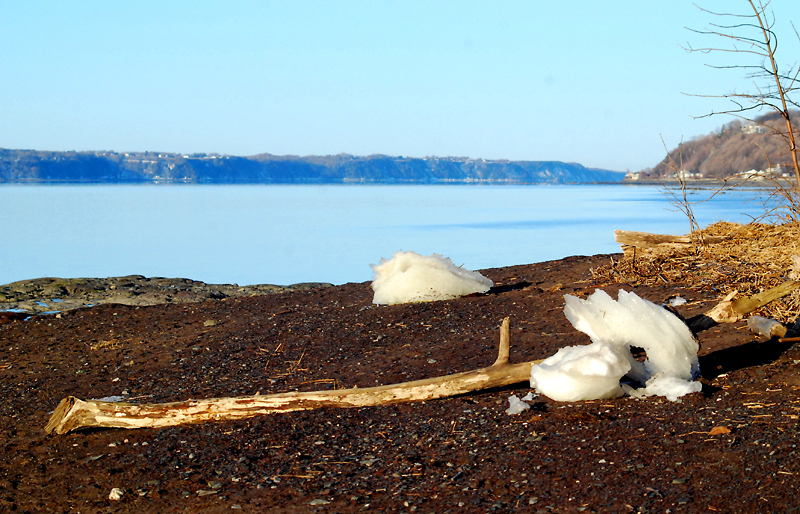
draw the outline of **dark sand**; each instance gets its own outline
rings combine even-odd
[[[739,322],[700,333],[703,391],[678,400],[625,398],[568,404],[537,398],[529,411],[513,416],[505,414],[510,394],[526,395],[527,385],[440,400],[381,407],[302,412],[154,430],[105,429],[50,436],[43,429],[59,400],[70,395],[85,399],[124,394],[133,402],[162,402],[211,397],[386,384],[455,373],[490,365],[496,357],[499,323],[511,316],[512,363],[547,357],[563,346],[588,343],[588,337],[574,330],[563,315],[564,293],[586,296],[595,290],[589,269],[609,261],[609,256],[594,256],[482,271],[497,284],[489,294],[435,303],[374,307],[368,283],[190,303],[147,306],[104,305],[22,320],[8,315],[0,328],[0,512],[194,512],[347,513],[362,512],[473,513],[496,512],[791,512],[800,508],[795,489],[800,471],[797,449],[800,381],[797,376],[800,351],[790,343],[757,340]],[[627,289],[657,303],[679,294],[689,301],[678,310],[686,317],[705,311],[719,300],[714,294],[668,284]],[[108,500],[113,487],[125,491],[121,501]],[[613,295],[620,286],[602,286]]]

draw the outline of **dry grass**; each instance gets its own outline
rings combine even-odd
[[[800,254],[800,225],[793,223],[778,225],[754,223],[745,225],[723,222],[719,222],[702,229],[703,235],[727,236],[724,242],[706,246],[681,244],[662,244],[652,248],[629,250],[621,261],[608,264],[594,271],[594,277],[597,281],[635,285],[674,284],[704,291],[715,291],[721,296],[736,289],[742,295],[750,296],[780,284],[790,279],[800,279],[800,258],[792,258]],[[800,315],[800,294],[796,293],[774,302],[760,310],[759,314],[771,317],[785,323],[792,322]]]

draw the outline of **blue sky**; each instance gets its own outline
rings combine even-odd
[[[681,93],[718,94],[750,87],[742,71],[726,72],[705,67],[721,58],[685,52],[679,44],[701,46],[716,42],[688,31],[685,27],[703,28],[716,21],[687,0],[585,1],[303,1],[17,1],[5,0],[0,18],[0,147],[51,150],[90,150],[196,152],[247,155],[259,153],[310,155],[349,153],[357,155],[452,156],[492,159],[569,161],[600,168],[635,171],[655,164],[664,156],[661,135],[671,148],[682,139],[709,132],[732,118],[692,119],[726,104]],[[776,0],[770,6],[778,18],[781,65],[793,65],[800,57],[800,48],[789,20],[800,26],[800,1]],[[700,4],[712,10],[746,9],[745,1],[718,0]]]

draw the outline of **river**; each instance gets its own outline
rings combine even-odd
[[[5,185],[0,187],[4,236],[0,249],[0,284],[43,276],[98,277],[138,274],[147,276],[184,277],[211,283],[286,284],[301,282],[360,282],[372,279],[371,265],[401,249],[425,254],[438,253],[471,270],[544,261],[568,256],[619,252],[612,233],[616,229],[682,234],[689,232],[688,221],[655,186],[604,185],[532,186],[426,185]],[[763,210],[750,190],[725,193],[693,207],[701,226],[718,220],[746,222]],[[709,196],[706,190],[692,193],[693,201]]]

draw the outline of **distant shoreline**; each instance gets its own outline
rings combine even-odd
[[[465,157],[410,157],[382,155],[355,156],[347,154],[316,156],[281,156],[262,154],[246,157],[223,155],[161,153],[157,152],[62,152],[0,149],[0,183],[160,183],[260,184],[425,183],[567,183],[605,181],[622,181],[624,172],[585,167],[581,164],[556,161],[521,161],[473,159]]]
[[[11,182],[0,181],[0,187],[7,186],[357,186],[509,186],[620,186],[657,186],[680,187],[680,181],[674,178],[664,179],[645,179],[613,181],[559,182],[532,182],[505,180],[462,180],[427,182],[421,181],[354,181],[330,182],[196,182],[148,181],[125,182],[78,180],[22,180]],[[718,188],[723,186],[732,187],[770,188],[775,186],[768,180],[748,179],[686,179],[685,184],[687,189],[698,188]],[[783,187],[791,186],[792,182],[781,178],[780,182]]]
[[[412,181],[400,182],[384,181],[308,182],[217,182],[213,183],[205,182],[111,182],[89,181],[57,181],[53,180],[41,181],[26,180],[13,182],[0,182],[0,187],[7,186],[57,186],[61,185],[82,186],[220,186],[370,186],[502,186],[585,186],[600,185],[604,186],[627,185],[660,185],[657,180],[651,183],[627,181],[555,182],[525,182],[492,180],[480,181],[450,181],[432,182]]]
[[[737,187],[747,187],[755,189],[768,189],[776,186],[770,181],[761,179],[748,179],[730,178],[726,180],[718,179],[686,179],[685,184],[686,189],[699,188],[720,188],[724,186],[728,188]],[[637,185],[679,187],[682,185],[679,180],[675,178],[669,178],[665,179],[652,179],[624,180],[620,185]],[[779,179],[779,183],[785,187],[791,186],[792,181],[784,179]]]

